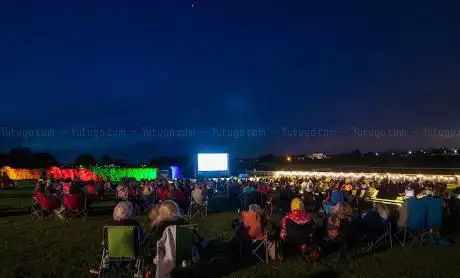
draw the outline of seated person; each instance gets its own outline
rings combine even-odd
[[[361,226],[363,229],[369,240],[375,240],[379,237],[384,234],[385,230],[384,221],[388,220],[390,214],[389,210],[385,205],[381,204],[376,204],[373,209],[362,214],[361,219]]]
[[[152,208],[151,208],[148,214],[148,219],[149,225],[152,230],[156,228],[158,222],[159,214],[159,210],[160,206],[156,206]]]
[[[409,188],[405,190],[405,200],[404,202],[398,209],[399,214],[398,225],[399,228],[403,228],[406,227],[408,214],[408,209],[407,204],[409,199],[415,198],[415,193],[413,189]]]
[[[171,200],[167,200],[162,203],[158,209],[158,213],[155,209],[149,217],[152,224],[152,229],[151,234],[152,238],[152,242],[157,242],[162,236],[164,232],[168,226],[181,225],[187,225],[188,223],[184,218],[177,203]],[[157,215],[155,219],[155,214]]]
[[[153,208],[149,213],[149,217],[150,225],[152,229],[149,242],[152,253],[152,257],[155,258],[156,256],[156,245],[158,241],[162,238],[164,232],[168,226],[173,226],[188,225],[187,221],[184,219],[182,214],[177,203],[171,200],[166,200],[158,207]],[[196,233],[197,238],[199,243],[197,247],[198,251],[200,251],[205,248],[209,241],[206,240]]]
[[[134,207],[131,202],[127,201],[123,201],[118,203],[114,209],[113,214],[113,220],[109,221],[106,226],[135,226],[141,229],[139,231],[143,231],[141,226],[138,221],[135,220],[135,212]],[[143,236],[142,234],[141,232],[141,236]],[[142,237],[141,240],[142,242]]]
[[[201,205],[205,202],[207,197],[205,188],[201,185],[197,185],[193,190],[191,194],[191,196],[193,203],[197,205]]]
[[[183,201],[184,197],[185,197],[183,193],[178,189],[176,189],[174,184],[173,183],[169,183],[166,189],[162,191],[160,197],[159,195],[161,201],[169,200],[173,200],[177,202]]]
[[[331,214],[327,217],[327,245],[328,249],[334,249],[338,247],[340,252],[340,258],[346,258],[347,250],[350,244],[354,243],[356,235],[354,235],[355,227],[352,226],[352,216],[353,212],[352,208],[348,203],[344,202],[338,202],[334,207]]]
[[[137,201],[137,205],[143,210],[145,210],[151,207],[155,202],[155,198],[156,198],[154,189],[153,188],[149,183],[145,183],[141,185],[140,190],[140,197]]]
[[[105,180],[104,186],[104,190],[109,191],[113,190],[112,189],[112,185],[110,181],[111,180],[107,180],[106,182]]]
[[[348,203],[344,202],[338,202],[334,207],[331,214],[328,217],[327,232],[328,240],[337,241],[340,239],[340,228],[342,223],[346,221],[351,221],[352,217],[353,211],[351,207]]]
[[[115,206],[113,213],[113,219],[107,223],[107,226],[134,226],[139,228],[140,234],[140,238],[136,240],[143,242],[146,238],[143,232],[143,227],[133,218],[135,217],[134,212],[134,207],[130,202],[126,201],[122,201]],[[105,257],[102,261],[102,268],[106,270],[109,266]],[[99,274],[99,268],[94,268],[90,270],[90,274]]]
[[[379,216],[384,220],[388,220],[390,216],[390,210],[387,205],[381,204],[376,204],[375,208]]]
[[[259,204],[263,203],[263,197],[261,193],[254,190],[255,191],[243,193],[241,196],[241,200],[243,208],[243,209],[247,209],[252,204]]]
[[[56,210],[56,213],[59,218],[63,218],[64,217],[66,212],[75,211],[80,211],[86,208],[84,207],[85,203],[85,195],[81,187],[80,188],[77,184],[71,183],[70,184],[70,188],[69,188],[67,193],[61,196],[60,196],[62,201],[61,206],[59,210]],[[86,205],[88,206],[88,202]]]
[[[315,211],[316,207],[315,200],[312,190],[309,188],[307,188],[304,192],[302,196],[303,202],[307,211],[311,212]]]
[[[44,188],[42,190],[40,189],[36,189],[38,190],[34,192],[33,199],[33,203],[32,203],[35,210],[38,210],[42,212],[47,214],[56,211],[60,208],[60,204],[58,198],[55,196],[51,194],[47,194],[43,192]]]
[[[240,257],[249,252],[245,249],[254,241],[259,241],[263,240],[265,236],[265,232],[267,232],[268,239],[269,253],[269,257],[275,261],[277,254],[277,247],[276,240],[272,239],[271,236],[275,230],[279,231],[273,227],[270,232],[270,224],[268,226],[262,214],[262,209],[256,204],[250,204],[248,211],[243,211],[241,214],[241,218],[237,220],[234,220],[232,224],[235,229],[236,227],[236,235],[239,245]],[[266,226],[269,230],[266,231]]]
[[[103,182],[98,181],[94,182],[90,181],[86,186],[86,193],[90,196],[99,197],[103,197],[104,193],[104,187],[102,183]]]
[[[142,189],[142,196],[144,199],[148,198],[152,195],[154,191],[153,192],[153,187],[148,183],[144,183],[141,185]]]
[[[43,179],[39,179],[36,184],[36,185],[34,189],[34,193],[37,192],[45,193],[46,191],[45,189],[46,185],[45,181]]]
[[[182,225],[187,224],[187,223],[184,218],[178,205],[175,201],[171,200],[165,200],[161,205],[159,208],[159,213],[157,221],[158,225],[158,226],[162,226],[165,227],[171,225]]]
[[[272,188],[267,185],[263,184],[262,184],[257,187],[257,191],[263,194],[268,194],[272,193]]]
[[[313,258],[319,257],[319,250],[313,242],[313,238],[314,224],[311,216],[305,209],[303,201],[298,198],[294,198],[291,203],[291,212],[284,217],[281,222],[281,227],[280,238],[286,241],[288,247],[294,248],[294,250],[288,250],[286,251],[306,253]]]
[[[116,194],[118,198],[124,200],[128,200],[129,198],[129,193],[127,185],[124,182],[116,187]]]
[[[264,235],[264,221],[261,208],[255,204],[250,204],[248,211],[244,211],[241,213],[241,217],[236,224],[239,229],[237,234],[241,239],[246,240],[262,240]]]
[[[62,190],[63,194],[67,194],[71,192],[70,191],[73,185],[72,181],[70,179],[66,179],[62,186]]]

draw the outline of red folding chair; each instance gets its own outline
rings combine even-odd
[[[101,198],[101,200],[103,199],[104,195],[104,187],[99,186],[92,184],[88,184],[86,187],[86,192],[87,196]]]
[[[129,192],[127,188],[119,186],[119,187],[116,188],[116,198],[119,200],[123,200],[125,201],[129,199]]]
[[[70,192],[71,186],[72,188],[72,183],[63,183],[62,188],[63,194],[69,194]]]
[[[33,199],[31,211],[33,216],[36,216],[39,220],[43,220],[45,216],[49,215],[53,211],[59,208],[61,206],[60,205],[56,197],[57,196],[52,195],[48,196],[41,192],[36,192],[33,197]]]
[[[62,204],[65,209],[63,213],[61,214],[64,221],[67,220],[80,216],[83,216],[86,220],[87,216],[87,199],[85,195],[81,193],[72,193],[68,194],[65,194],[63,197]]]

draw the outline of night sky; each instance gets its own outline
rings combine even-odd
[[[317,151],[340,152],[355,149],[378,151],[423,147],[460,146],[460,15],[459,1],[348,1],[228,0],[190,1],[186,0],[114,1],[93,0],[25,1],[4,0],[0,5],[0,113],[1,125],[0,152],[19,145],[55,154],[60,161],[71,161],[80,152],[90,152],[98,156],[104,153],[129,160],[144,160],[154,156],[190,154],[201,151],[227,151],[236,156],[252,156],[266,153],[287,154]],[[174,135],[154,134],[146,129],[173,129]],[[88,132],[94,129],[106,134],[98,137]],[[449,136],[445,136],[444,128],[450,130]],[[441,131],[426,132],[434,128]]]

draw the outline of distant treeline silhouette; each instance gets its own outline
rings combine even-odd
[[[425,168],[460,168],[460,155],[446,155],[445,151],[439,150],[428,153],[423,153],[419,152],[410,155],[394,153],[378,154],[362,154],[358,149],[353,152],[333,155],[326,159],[311,159],[304,155],[292,155],[288,160],[286,156],[280,156],[269,154],[254,158],[244,159],[230,156],[230,170],[235,173],[244,171],[248,169],[269,170],[278,170],[282,168],[287,168],[298,169],[316,167],[358,166],[378,167]],[[126,167],[154,167],[158,168],[167,167],[173,165],[178,166],[187,171],[187,169],[192,172],[196,164],[196,156],[190,156],[162,157],[153,158],[149,161],[138,164],[127,163],[122,160],[112,158],[108,155],[104,155],[97,159],[91,153],[82,153],[76,157],[73,165],[78,166],[90,167],[97,165],[116,165]],[[28,169],[47,168],[51,166],[63,166],[51,153],[37,153],[28,148],[23,147],[19,147],[10,150],[6,153],[0,154],[0,166],[10,166],[14,168],[24,168]]]

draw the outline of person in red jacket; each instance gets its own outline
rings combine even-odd
[[[180,190],[175,188],[174,184],[173,183],[169,183],[167,188],[163,189],[160,193],[160,200],[165,201],[163,200],[168,200],[180,201],[184,200],[184,193]]]

